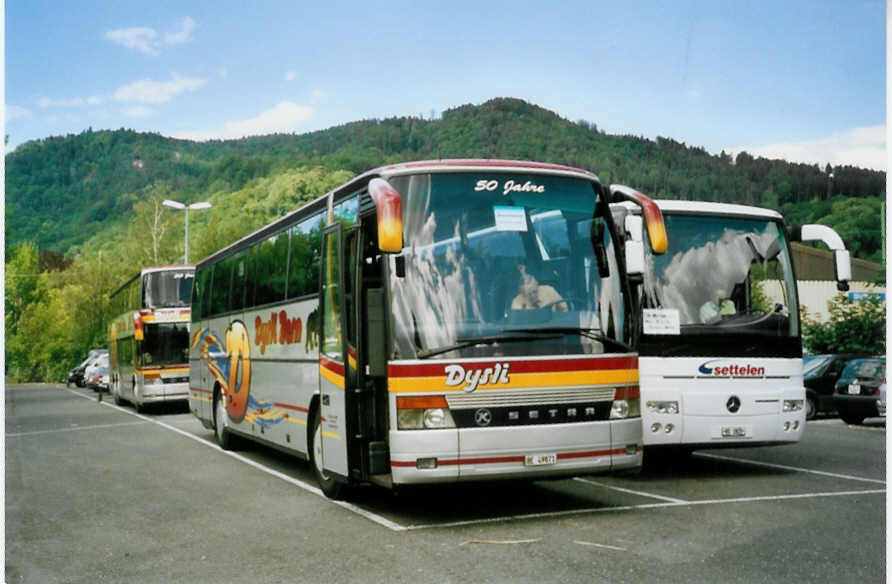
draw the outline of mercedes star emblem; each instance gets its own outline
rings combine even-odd
[[[726,406],[729,412],[736,413],[740,409],[741,403],[740,399],[736,396],[732,395],[726,402]]]

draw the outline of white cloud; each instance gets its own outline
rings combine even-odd
[[[12,120],[31,117],[31,111],[25,108],[19,106],[6,104],[4,110],[5,108],[5,119],[7,123]]]
[[[165,103],[177,95],[182,93],[199,89],[206,83],[206,79],[195,77],[184,77],[172,72],[170,81],[156,81],[148,79],[140,80],[120,87],[113,93],[116,100],[142,103],[147,104],[158,104]]]
[[[56,99],[44,97],[39,99],[38,102],[39,107],[43,108],[56,107],[83,107],[100,105],[102,102],[102,98],[95,96],[90,96],[86,98],[79,97],[60,99]]]
[[[179,30],[166,33],[160,39],[156,30],[148,27],[136,27],[117,29],[106,31],[106,38],[127,48],[137,50],[147,55],[153,56],[160,54],[161,49],[190,41],[196,26],[195,21],[188,16],[183,19]]]
[[[880,170],[886,170],[888,161],[886,146],[886,125],[878,125],[866,127],[858,127],[849,131],[810,141],[771,144],[758,146],[750,145],[738,146],[725,150],[735,156],[743,150],[756,157],[785,160],[798,163],[817,164],[823,168],[828,163],[833,166],[848,165]]]
[[[133,28],[127,28],[111,30],[106,32],[106,38],[123,46],[129,49],[134,49],[149,55],[157,55],[159,52],[156,39],[157,34],[154,29],[143,27],[135,27]]]
[[[179,31],[172,33],[166,33],[164,37],[164,44],[168,46],[185,43],[191,40],[191,36],[196,27],[195,21],[191,17],[187,16],[183,20]]]
[[[193,140],[232,139],[249,136],[291,132],[296,130],[299,125],[312,118],[315,112],[312,106],[298,104],[286,101],[282,101],[272,108],[261,113],[254,117],[242,120],[226,121],[222,128],[214,130],[187,132],[180,132],[174,137]]]

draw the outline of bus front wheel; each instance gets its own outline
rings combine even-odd
[[[228,415],[226,409],[224,400],[218,391],[214,404],[214,422],[215,438],[219,446],[224,450],[231,450],[233,445],[233,437],[227,426],[226,420]]]
[[[323,493],[328,497],[334,499],[339,499],[342,495],[343,484],[339,482],[328,474],[323,467],[321,417],[320,409],[316,407],[313,417],[312,430],[309,449],[310,462],[319,485]]]

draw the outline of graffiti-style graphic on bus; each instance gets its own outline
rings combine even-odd
[[[225,333],[222,343],[218,335],[207,329],[198,329],[193,336],[192,347],[201,344],[200,351],[207,364],[209,370],[219,384],[224,396],[227,413],[232,421],[239,422],[245,418],[249,402],[251,379],[251,368],[250,339],[245,325],[240,321],[233,321]]]

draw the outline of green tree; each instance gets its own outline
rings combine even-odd
[[[803,344],[808,352],[817,354],[830,353],[862,353],[885,354],[885,326],[886,306],[879,296],[874,294],[861,301],[853,301],[843,294],[839,294],[828,303],[829,315],[829,322],[819,323],[811,319],[805,314],[803,320]]]

